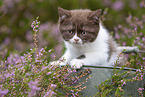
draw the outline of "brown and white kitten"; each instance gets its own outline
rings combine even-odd
[[[71,10],[66,10],[62,8],[58,8],[59,18],[59,29],[65,44],[66,50],[65,54],[61,57],[65,59],[63,62],[57,61],[51,63],[54,64],[58,63],[61,65],[66,65],[67,63],[71,65],[72,67],[77,68],[81,68],[83,64],[84,65],[113,65],[113,64],[117,58],[117,53],[116,49],[117,45],[116,44],[113,40],[112,38],[107,31],[102,25],[100,20],[101,14],[101,9],[95,10],[97,11],[92,11],[87,9]]]

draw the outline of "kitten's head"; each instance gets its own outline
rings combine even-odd
[[[95,11],[87,10],[89,9],[81,10],[83,9],[77,10],[67,10],[60,8],[58,8],[59,18],[59,29],[64,40],[70,42],[68,43],[76,44],[80,45],[81,44],[94,42],[97,37],[99,30],[99,25],[101,13],[101,9]]]

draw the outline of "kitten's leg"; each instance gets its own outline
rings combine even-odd
[[[106,53],[94,52],[90,53],[88,53],[84,54],[85,58],[80,59],[74,58],[76,59],[71,60],[70,65],[73,67],[78,69],[82,67],[82,65],[106,65],[107,64],[107,60],[108,56]]]

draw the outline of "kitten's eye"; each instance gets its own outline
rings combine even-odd
[[[73,31],[72,30],[68,30],[69,33],[72,34],[73,34]]]
[[[86,35],[86,31],[84,31],[80,34],[85,35]]]

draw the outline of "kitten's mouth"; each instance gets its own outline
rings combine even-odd
[[[79,42],[70,42],[73,44],[78,45],[82,44]]]
[[[74,44],[79,45],[83,44],[79,42],[74,42]]]
[[[76,41],[75,44],[80,44],[80,43]]]

